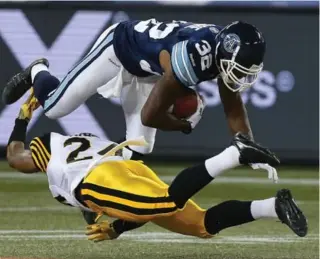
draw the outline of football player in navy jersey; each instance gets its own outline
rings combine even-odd
[[[113,25],[103,32],[87,55],[72,68],[60,82],[56,77],[49,72],[49,62],[44,58],[36,60],[27,68],[14,76],[3,89],[2,97],[4,104],[11,104],[18,100],[29,88],[33,87],[35,95],[49,118],[58,118],[69,114],[94,94],[98,93],[106,98],[115,97],[120,97],[125,116],[127,130],[125,138],[129,139],[143,135],[149,144],[147,147],[130,147],[134,152],[134,156],[151,153],[154,145],[156,129],[167,131],[181,131],[185,133],[190,133],[200,120],[205,104],[199,99],[197,112],[185,120],[178,119],[168,112],[169,108],[179,96],[183,95],[186,88],[191,87],[201,82],[217,78],[221,98],[225,113],[232,134],[239,132],[246,135],[253,140],[252,134],[246,110],[240,96],[241,91],[253,85],[260,71],[262,70],[266,44],[261,32],[251,24],[238,21],[232,23],[225,27],[209,24],[197,24],[181,21],[166,23],[152,19],[144,21],[127,21]]]

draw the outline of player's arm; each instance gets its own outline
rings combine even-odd
[[[223,105],[228,124],[229,128],[234,136],[238,131],[248,136],[253,140],[253,136],[246,108],[242,100],[239,92],[232,92],[224,85],[223,80],[219,78],[218,80],[218,84],[221,101]]]
[[[32,94],[25,104],[23,104],[21,108],[18,116],[15,121],[15,125],[8,142],[7,149],[7,160],[10,166],[15,169],[21,172],[26,173],[34,173],[39,171],[32,158],[31,150],[25,150],[25,143],[27,127],[32,115],[32,111],[36,109],[38,104],[34,101],[32,103]]]
[[[7,148],[7,160],[10,166],[15,169],[21,172],[26,173],[34,173],[39,171],[33,161],[30,150],[26,150],[24,146],[24,142],[16,140],[10,142]],[[21,134],[23,130],[21,127]],[[16,126],[18,125],[16,122]]]
[[[170,56],[169,51],[163,50],[160,54],[160,63],[164,71],[164,73],[161,77],[156,83],[149,96],[143,108],[141,113],[141,117],[142,123],[146,126],[160,129],[166,131],[176,131],[191,132],[191,126],[189,122],[184,120],[180,120],[168,112],[168,110],[173,104],[178,97],[183,96],[185,90],[181,84],[177,81],[174,75],[171,67]]]
[[[156,84],[142,110],[141,117],[144,125],[165,130],[171,130],[182,131],[188,134],[194,128],[201,118],[204,106],[203,103],[199,103],[197,112],[185,121],[183,120],[179,120],[167,112],[169,108],[178,97],[182,96],[189,87],[195,85],[201,81],[205,81],[210,79],[210,70],[212,63],[212,48],[208,41],[195,39],[190,39],[185,41],[179,42],[174,45],[170,54],[167,50],[162,50],[159,57],[159,61],[164,74]]]

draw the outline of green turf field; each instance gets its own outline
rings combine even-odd
[[[45,176],[25,176],[21,174],[9,172],[8,168],[0,163],[0,258],[36,258],[57,259],[68,258],[73,259],[82,258],[97,259],[101,258],[124,259],[139,259],[146,258],[151,259],[166,258],[203,259],[207,258],[218,259],[274,259],[278,258],[295,259],[319,259],[319,216],[318,169],[290,168],[283,168],[278,171],[282,181],[277,185],[268,181],[266,174],[262,171],[255,171],[242,169],[227,173],[206,188],[194,198],[202,207],[208,207],[228,199],[255,199],[266,198],[274,195],[277,189],[284,188],[290,188],[309,220],[309,233],[307,237],[303,238],[296,237],[287,227],[274,220],[268,220],[260,221],[223,231],[217,237],[207,240],[187,237],[171,233],[149,223],[143,227],[122,236],[117,240],[94,244],[86,240],[84,233],[85,224],[78,210],[61,205],[50,197]],[[169,182],[182,167],[180,166],[152,166],[162,178]]]

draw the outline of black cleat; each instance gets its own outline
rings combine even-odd
[[[280,219],[282,223],[286,224],[294,233],[301,237],[303,237],[307,235],[308,229],[308,225],[307,220],[303,213],[299,208],[295,202],[289,189],[282,189],[277,192],[275,203],[275,209],[279,219]]]
[[[245,165],[257,163],[265,163],[271,165],[271,166],[275,166],[280,164],[279,160],[274,153],[270,152],[270,150],[254,142],[244,135],[240,133],[237,133],[234,137],[232,141],[232,145],[233,145],[238,149],[240,154],[239,161],[241,164]]]
[[[19,73],[13,76],[8,82],[3,89],[2,94],[2,102],[7,105],[11,104],[15,102],[19,99],[32,87],[31,76],[31,70],[34,65],[39,64],[43,64],[48,67],[49,67],[49,63],[47,59],[43,58],[36,60],[29,65],[26,69]]]

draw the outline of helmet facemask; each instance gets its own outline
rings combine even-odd
[[[240,92],[252,86],[256,82],[258,75],[263,69],[263,62],[259,65],[254,64],[249,68],[245,67],[241,65],[235,61],[238,53],[240,49],[240,46],[237,46],[234,51],[231,59],[220,59],[219,70],[220,68],[220,75],[224,83],[228,88],[230,90],[234,92]],[[216,52],[220,44],[219,42],[217,45]]]

